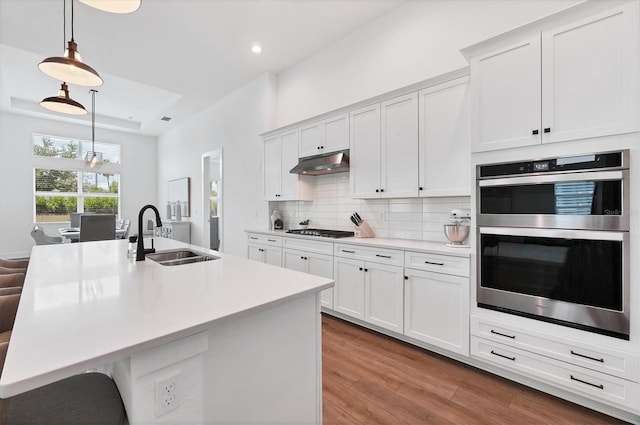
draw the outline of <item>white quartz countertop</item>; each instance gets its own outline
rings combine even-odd
[[[467,258],[471,256],[471,247],[450,247],[444,242],[438,242],[402,239],[378,238],[358,238],[354,237],[340,238],[332,238],[286,233],[286,230],[260,230],[252,229],[245,232],[252,233],[315,240],[337,243],[344,243],[383,248],[388,248],[431,253],[442,254]]]
[[[164,266],[150,260],[138,262],[126,256],[128,241],[123,240],[37,246],[33,250],[0,383],[0,397],[6,398],[110,362],[128,357],[134,353],[197,333],[220,323],[331,287],[333,280],[301,273],[203,249],[163,238],[155,238],[155,248],[159,250],[187,247],[221,256],[218,260],[175,266]]]

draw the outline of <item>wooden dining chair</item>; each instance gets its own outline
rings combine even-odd
[[[92,214],[81,216],[80,234],[79,238],[80,242],[92,241],[109,240],[115,239],[116,231],[116,218],[115,214]]]

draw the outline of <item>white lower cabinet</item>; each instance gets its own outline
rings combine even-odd
[[[302,272],[322,277],[333,279],[333,256],[304,251],[284,248],[283,251],[283,259],[282,266],[285,268]],[[329,288],[321,292],[321,306],[332,309],[333,307],[333,288]]]
[[[403,267],[377,263],[350,258],[334,257],[335,282],[334,295],[334,310],[391,331],[403,333]],[[358,255],[358,251],[354,249],[353,255]]]
[[[464,355],[468,355],[468,278],[406,268],[405,272],[404,303],[404,335],[435,346]]]
[[[637,412],[640,393],[640,386],[637,382],[633,382],[533,353],[497,343],[485,339],[471,336],[471,354],[475,357],[506,369],[512,370],[542,382],[550,383],[564,388],[588,398],[614,405],[628,411]]]
[[[282,262],[282,238],[278,236],[270,236],[262,234],[250,234],[248,236],[248,249],[247,258],[256,261],[277,266],[281,266]]]
[[[537,380],[637,414],[640,410],[640,385],[638,378],[640,359],[637,355],[581,340],[562,337],[531,328],[526,328],[503,321],[471,315],[471,356],[506,369],[512,370]]]

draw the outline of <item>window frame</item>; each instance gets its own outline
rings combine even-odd
[[[119,163],[103,163],[101,167],[97,169],[93,169],[88,166],[83,158],[79,157],[73,158],[65,158],[35,155],[34,150],[37,138],[47,137],[57,139],[69,140],[78,143],[79,148],[84,143],[92,143],[89,141],[76,138],[37,133],[32,133],[32,140],[31,153],[33,158],[32,165],[32,219],[34,224],[49,223],[64,223],[67,221],[37,222],[37,207],[36,196],[63,196],[67,197],[71,196],[75,196],[77,200],[77,212],[84,212],[84,201],[88,198],[117,198],[117,216],[121,217],[122,172],[121,174],[122,152],[121,144],[102,142],[95,142],[104,145],[118,146]],[[36,169],[44,169],[66,171],[78,172],[76,192],[48,192],[36,191]],[[95,193],[83,191],[83,176],[86,172],[92,174],[97,173],[102,174],[107,173],[113,175],[118,175],[118,193]],[[81,149],[78,149],[78,155],[82,154]]]

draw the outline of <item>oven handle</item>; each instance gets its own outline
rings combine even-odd
[[[497,227],[479,227],[478,230],[481,235],[490,234],[512,236],[538,237],[549,238],[582,239],[595,240],[618,241],[625,242],[628,238],[628,232],[622,231],[601,231],[579,230],[555,229],[527,228]]]
[[[553,174],[518,177],[513,177],[493,179],[479,180],[477,185],[481,187],[508,186],[519,185],[528,185],[546,183],[573,182],[590,181],[598,181],[621,180],[628,178],[628,170],[620,170],[616,171],[588,172],[565,174]]]

